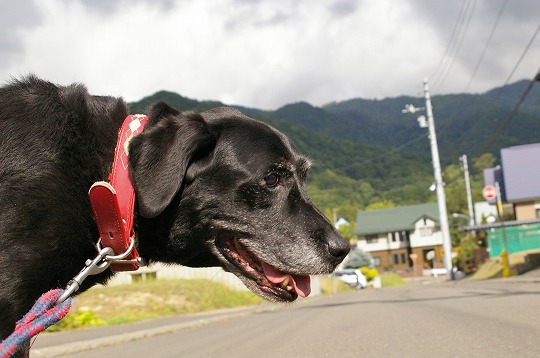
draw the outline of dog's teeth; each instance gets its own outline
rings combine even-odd
[[[284,281],[283,280],[280,284],[280,286],[283,288],[287,288],[290,281],[290,278],[287,276]]]
[[[292,286],[288,286],[287,285],[286,290],[290,292],[293,291],[293,287]]]

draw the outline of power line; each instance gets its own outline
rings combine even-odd
[[[535,81],[540,81],[540,68],[539,72],[531,82],[519,101],[498,128],[487,144],[483,147],[482,152],[485,152],[499,137],[506,126],[511,120],[532,88]],[[362,160],[341,168],[343,170],[353,166],[373,162],[392,153],[401,151],[402,149],[411,145],[426,137],[421,135],[408,142],[373,157]],[[540,22],[519,58],[504,83],[502,87],[507,85],[518,67],[526,55],[540,31]],[[458,33],[459,24],[467,9],[465,7],[467,1],[462,7],[451,38],[446,50],[445,55],[450,51],[451,44],[455,39],[454,32]],[[452,124],[455,120],[458,109],[445,120],[439,123],[439,131],[443,130]],[[506,5],[507,0],[505,0],[502,5],[492,30],[492,34],[496,27],[500,17]],[[444,55],[434,74],[439,70],[444,59]],[[479,97],[474,97],[470,105],[474,105]],[[451,178],[448,182],[452,182],[455,178]],[[465,136],[467,132],[462,135]],[[499,95],[497,95],[496,100]]]
[[[359,165],[376,161],[378,159],[385,157],[390,154],[392,153],[401,151],[402,149],[411,145],[426,137],[425,134],[423,134],[397,147],[391,149],[373,157],[368,158],[361,161],[358,161],[346,166],[338,168],[341,170],[344,170],[349,168],[355,166]]]
[[[539,24],[525,47],[525,48],[502,86],[499,89],[495,97],[494,97],[493,101],[497,101],[501,94],[504,86],[508,85],[514,73],[526,55],[540,31],[540,22]],[[454,112],[449,116],[447,120],[441,123],[440,129],[444,129],[448,126],[455,120],[458,109],[456,108]],[[477,101],[479,97],[473,97],[473,100],[470,106],[474,105]],[[458,140],[459,140],[468,133],[464,133]]]
[[[536,75],[531,81],[518,102],[513,109],[497,129],[492,137],[482,150],[482,152],[486,151],[499,137],[506,126],[511,120],[531,90],[535,82],[540,82],[540,67]],[[373,162],[378,159],[386,156],[392,153],[401,151],[402,149],[411,145],[425,138],[424,134],[423,134],[413,139],[412,140],[378,155],[349,165],[339,169],[343,170],[353,166]],[[455,117],[455,115],[453,115],[440,126],[439,130],[446,128]],[[451,182],[456,179],[453,178],[448,181]],[[473,101],[473,104],[476,100],[476,97]]]
[[[411,145],[426,137],[425,134],[423,134],[402,145],[395,148],[393,148],[379,155],[360,162],[354,163],[357,164],[361,164],[374,161],[377,159],[387,156],[387,155],[392,153],[401,151],[402,149]]]
[[[476,6],[476,0],[473,0],[472,6],[467,18],[466,19],[464,31],[462,33],[459,39],[459,41],[454,52],[449,65],[445,71],[442,79],[440,83],[437,84],[438,87],[441,87],[444,83],[450,72],[455,62],[457,55],[458,54],[464,39],[466,37],[472,16],[474,13]]]
[[[504,129],[512,119],[517,112],[536,82],[540,82],[540,68],[539,68],[536,75],[531,81],[518,102],[502,123],[501,123],[492,137],[482,150],[484,153],[498,138]],[[425,138],[425,134],[423,134],[400,146],[391,149],[374,157],[368,158],[358,162],[346,166],[337,169],[344,170],[353,166],[359,165],[372,162],[389,154],[400,151],[404,148],[409,146]],[[448,184],[453,182],[461,176],[461,175],[448,179],[445,183]],[[448,126],[450,121],[455,117],[451,116],[449,121],[444,122],[444,123],[439,130]]]
[[[489,141],[486,144],[485,148],[489,148],[500,136],[505,128],[514,117],[517,112],[529,93],[536,82],[540,81],[540,67],[536,74],[530,82],[520,99],[514,107],[512,111],[509,113],[496,130]]]
[[[540,30],[540,22],[533,34],[533,35],[529,41],[520,57],[514,66],[508,77],[507,77],[503,86],[507,85],[509,82],[514,73],[521,62],[530,48]]]
[[[456,41],[457,35],[461,30],[461,25],[462,27],[466,7],[470,2],[470,0],[465,0],[461,7],[457,18],[452,31],[450,38],[443,54],[435,70],[430,77],[433,81],[432,82],[436,81],[437,76],[438,76],[443,64],[447,59],[447,57]]]
[[[478,70],[480,65],[482,62],[486,52],[490,44],[492,39],[501,17],[507,4],[508,0],[504,0],[500,8],[487,40],[484,47],[482,52],[477,62],[466,87],[465,88],[465,93],[468,90]]]

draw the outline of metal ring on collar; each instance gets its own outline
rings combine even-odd
[[[124,253],[117,255],[107,255],[103,258],[107,261],[113,261],[111,262],[117,261],[124,260],[133,250],[135,246],[135,241],[133,237],[130,238],[131,241],[130,244],[128,248]],[[102,249],[101,243],[101,239],[99,239],[96,245],[97,250],[100,252]]]

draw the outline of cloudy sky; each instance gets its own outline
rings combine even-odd
[[[17,76],[33,73],[59,84],[85,82],[91,93],[121,96],[132,102],[163,89],[173,91],[194,99],[209,99],[266,109],[275,109],[287,103],[306,101],[316,105],[358,97],[369,99],[421,94],[421,80],[428,76],[434,94],[465,92],[483,92],[506,82],[532,78],[540,67],[540,35],[534,37],[540,25],[540,0],[178,0],[5,0],[0,3],[0,80],[2,84]]]

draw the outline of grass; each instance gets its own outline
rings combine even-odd
[[[342,281],[338,279],[331,276],[326,276],[324,277],[320,277],[321,293],[324,295],[332,295],[336,293],[351,291],[355,290],[349,286]]]
[[[485,263],[481,265],[478,269],[473,275],[468,278],[474,280],[480,280],[493,278],[502,277],[503,267],[502,259],[499,257],[495,257],[488,259]]]
[[[380,274],[382,287],[388,287],[406,285],[407,283],[408,282],[399,275],[395,273],[387,272],[386,273],[382,273]]]
[[[179,280],[157,280],[110,287],[96,286],[78,296],[74,299],[70,313],[61,321],[49,328],[47,332],[127,323],[167,316],[259,304],[264,301],[251,292],[233,290],[222,284],[207,280]],[[355,290],[340,280],[327,276],[320,279],[322,293],[328,295]],[[382,273],[381,278],[383,287],[407,284],[399,275],[392,273]]]
[[[166,316],[205,311],[248,305],[259,304],[262,300],[250,292],[233,290],[224,285],[206,280],[154,280],[135,284],[107,287],[97,286],[78,296],[72,305],[72,309],[65,319],[52,327],[49,331],[53,330],[72,329],[94,326],[112,325],[132,322]]]
[[[536,249],[508,254],[509,262],[509,270],[510,276],[517,275],[533,268],[535,261],[534,256],[540,254],[540,250]],[[467,278],[471,280],[480,280],[503,277],[503,261],[501,256],[495,256],[489,258],[486,262],[481,265],[475,273]],[[527,269],[527,263],[529,267]],[[521,266],[525,264],[525,267]]]

